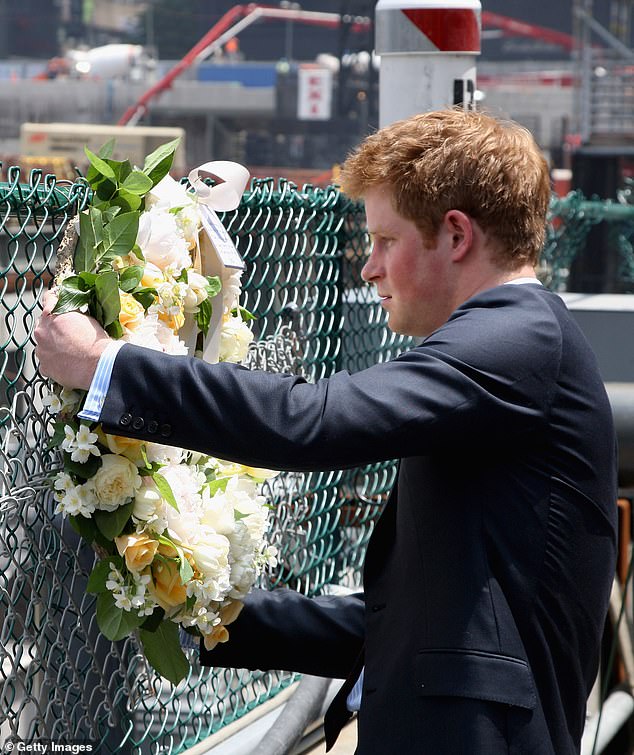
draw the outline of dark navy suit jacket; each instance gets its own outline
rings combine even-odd
[[[288,590],[253,593],[230,631],[230,642],[202,656],[203,664],[290,670],[346,678],[362,649],[365,678],[359,724],[358,754],[495,755],[499,753],[573,754],[579,750],[587,696],[594,680],[615,562],[616,540],[616,450],[611,411],[594,355],[558,296],[536,285],[503,285],[478,294],[459,307],[444,325],[418,346],[394,360],[352,375],[340,373],[311,385],[296,377],[252,372],[229,364],[207,365],[198,360],[166,356],[128,345],[119,352],[101,419],[106,431],[165,442],[258,466],[296,470],[330,469],[400,458],[398,479],[369,543],[365,563],[363,596],[307,598]]]

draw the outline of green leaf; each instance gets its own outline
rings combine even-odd
[[[142,200],[138,195],[120,187],[115,196],[110,201],[113,206],[119,206],[123,212],[136,212],[141,208]]]
[[[210,325],[212,313],[212,305],[210,299],[205,299],[198,305],[198,309],[194,316],[198,328],[205,338],[208,333]]]
[[[214,496],[216,492],[220,491],[224,492],[228,484],[230,477],[222,477],[211,481],[207,485],[210,496]]]
[[[112,156],[114,150],[115,142],[114,137],[104,143],[101,147],[98,152],[99,157],[106,160]]]
[[[139,216],[137,212],[126,212],[117,216],[105,226],[104,231],[103,256],[103,260],[111,260],[117,256],[123,256],[129,252],[135,244],[138,231],[138,222]]]
[[[124,332],[123,328],[118,320],[116,320],[108,326],[107,325],[105,329],[109,336],[114,339],[118,340],[123,337]]]
[[[163,499],[177,511],[179,511],[178,505],[170,485],[166,478],[158,472],[153,472],[152,478],[157,488],[159,493]]]
[[[233,314],[238,313],[243,321],[246,322],[257,319],[255,315],[254,315],[248,310],[243,307],[238,307],[233,310]]]
[[[206,290],[209,297],[212,298],[216,296],[220,292],[222,288],[222,284],[221,279],[217,276],[206,276],[207,281]]]
[[[96,155],[86,146],[84,146],[84,151],[91,165],[97,172],[99,174],[110,180],[115,180],[115,174],[112,168],[107,163],[107,162],[97,155]]]
[[[109,159],[105,162],[112,168],[117,184],[120,186],[133,170],[132,166],[129,160],[119,161]]]
[[[92,218],[97,216],[101,217],[101,211],[94,207],[90,207],[88,211],[80,213],[79,218],[79,240],[74,253],[74,270],[78,273],[85,272],[94,272],[97,253],[97,241],[95,235],[95,224]]]
[[[114,270],[98,274],[95,284],[96,301],[100,304],[102,317],[100,319],[101,324],[106,327],[117,320],[121,309],[118,285],[118,275]]]
[[[144,653],[149,662],[158,673],[173,684],[176,685],[186,677],[190,669],[189,663],[180,645],[178,625],[171,621],[163,621],[154,632],[150,632],[140,628],[139,634],[143,647]]]
[[[94,287],[97,277],[97,273],[85,272],[81,272],[78,277],[82,285],[83,283],[84,290],[88,290]]]
[[[108,205],[102,212],[103,219],[104,225],[110,222],[115,216],[121,212],[121,208],[118,206],[114,206]]]
[[[107,178],[102,178],[98,184],[95,184],[95,192],[100,201],[108,203],[110,201],[117,191],[118,187],[115,180],[111,180]]]
[[[74,530],[88,543],[92,543],[96,537],[96,527],[91,518],[88,518],[81,515],[69,516],[69,521]]]
[[[181,139],[175,139],[163,145],[159,146],[156,150],[146,157],[143,169],[143,171],[152,181],[152,185],[156,185],[160,180],[168,174],[172,164],[175,152]]]
[[[91,303],[92,291],[87,291],[83,292],[62,287],[59,291],[58,300],[53,310],[53,314],[62,314],[66,312],[77,310]]]
[[[70,474],[72,474],[81,479],[87,480],[94,476],[101,466],[102,464],[101,457],[95,456],[91,454],[87,462],[81,463],[72,461],[70,453],[63,452],[64,470]]]
[[[185,557],[183,552],[181,548],[177,548],[179,555],[180,559],[179,564],[179,575],[181,580],[183,584],[187,584],[188,581],[192,578],[194,573],[190,563]]]
[[[110,556],[98,562],[94,567],[87,581],[86,590],[89,593],[96,594],[108,591],[105,584],[108,580],[108,576],[111,570],[110,564],[113,563],[118,570],[122,571],[124,563],[123,558],[119,556]]]
[[[65,437],[65,426],[66,422],[56,421],[53,426],[53,433],[51,437],[48,444],[48,449],[57,448],[61,446],[61,444]]]
[[[93,517],[99,530],[107,539],[112,540],[122,533],[131,515],[134,503],[130,502],[119,507],[111,512],[96,510]]]
[[[156,288],[150,287],[144,287],[133,292],[132,294],[137,301],[143,306],[146,311],[155,301],[157,294]]]
[[[125,292],[130,292],[139,286],[144,274],[144,268],[141,266],[129,266],[122,271],[119,278],[119,288]]]
[[[147,617],[141,626],[142,629],[150,632],[154,632],[159,626],[165,615],[165,610],[159,606],[157,606],[151,615]]]
[[[235,521],[239,521],[244,518],[245,518],[249,515],[248,514],[244,514],[240,512],[236,509],[234,509],[234,517]]]
[[[126,178],[122,183],[122,187],[126,189],[127,191],[140,197],[146,194],[153,187],[153,181],[144,173],[134,169]]]
[[[98,593],[96,609],[96,613],[97,623],[101,631],[106,637],[112,641],[122,640],[143,623],[145,617],[139,617],[137,610],[127,611],[121,609],[116,606],[114,597],[110,591]]]

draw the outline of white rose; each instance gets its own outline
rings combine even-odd
[[[215,580],[227,571],[229,567],[228,557],[230,548],[230,544],[228,539],[220,534],[208,535],[204,543],[193,547],[192,551],[192,555],[198,569],[206,580]]]
[[[206,287],[208,282],[204,276],[192,270],[188,271],[188,279],[187,290],[184,297],[184,310],[188,313],[194,313],[198,311],[198,307],[207,297],[207,292]]]
[[[177,207],[186,205],[192,201],[192,194],[186,190],[186,186],[182,184],[167,174],[160,182],[156,184],[146,196],[145,203],[147,207],[157,205],[168,207]]]
[[[173,214],[158,206],[154,206],[149,212],[142,213],[139,220],[139,228],[137,236],[137,243],[141,249],[146,260],[156,265],[159,269],[164,270],[168,267],[178,270],[192,266],[192,262],[187,243],[179,229]]]
[[[103,464],[92,479],[99,509],[107,511],[113,511],[120,506],[125,504],[134,497],[135,493],[141,485],[141,478],[135,465],[125,457],[112,454],[106,454],[101,457]]]
[[[223,535],[230,536],[235,528],[235,517],[233,504],[227,495],[223,493],[217,493],[212,497],[209,496],[208,487],[203,490],[203,503],[204,511],[201,518],[201,524],[211,530]]]
[[[223,323],[220,338],[219,361],[237,363],[243,361],[247,354],[249,346],[253,339],[253,333],[243,320],[238,316],[229,316]]]
[[[155,517],[160,509],[162,502],[162,498],[156,490],[150,487],[142,486],[135,492],[134,503],[132,514],[135,519],[148,522]]]

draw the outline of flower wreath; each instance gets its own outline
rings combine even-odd
[[[101,556],[90,574],[86,590],[97,595],[96,618],[101,632],[113,642],[135,633],[151,666],[174,685],[188,675],[189,663],[182,650],[179,629],[203,638],[207,649],[228,639],[227,626],[238,616],[244,598],[263,569],[276,564],[275,548],[267,544],[268,508],[260,484],[276,472],[235,464],[188,450],[106,434],[98,423],[78,418],[87,393],[54,386],[44,402],[55,416],[50,447],[61,448],[64,468],[52,477],[56,508]],[[217,254],[229,240],[214,211],[237,208],[249,174],[240,164],[222,162],[208,163],[190,173],[188,188],[168,176],[178,140],[160,147],[146,158],[143,169],[112,159],[114,143],[109,141],[97,154],[85,149],[90,165],[86,178],[93,192],[92,205],[73,220],[58,253],[56,314],[78,309],[94,316],[112,337],[171,354],[193,353],[210,361],[242,361],[253,337],[248,324],[252,316],[239,305],[241,262],[235,264],[236,250],[229,247],[230,267]],[[199,177],[203,169],[222,179],[211,188]],[[218,275],[205,275],[204,265],[211,259]]]

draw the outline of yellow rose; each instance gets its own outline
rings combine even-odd
[[[158,549],[158,541],[144,534],[131,534],[115,537],[115,541],[119,554],[125,558],[126,565],[130,571],[139,572],[151,564]]]
[[[107,511],[113,511],[118,507],[127,503],[133,498],[136,492],[141,485],[141,478],[135,465],[129,460],[121,456],[113,454],[102,454],[101,459],[102,464],[92,479],[94,489],[98,503],[96,508]]]
[[[187,595],[186,589],[181,580],[179,573],[178,565],[174,562],[166,562],[158,560],[151,567],[152,579],[148,585],[148,590],[157,602],[164,610],[169,611],[174,608],[185,602]]]
[[[165,282],[165,276],[159,267],[149,262],[145,264],[143,276],[141,280],[141,285],[145,287],[156,288],[161,284]]]
[[[183,327],[185,320],[184,312],[181,310],[175,313],[159,312],[159,319],[166,324],[166,326],[176,333]]]
[[[204,645],[207,650],[211,650],[219,643],[224,643],[228,641],[229,637],[229,632],[223,625],[218,625],[209,633],[204,635]]]
[[[144,441],[109,434],[105,434],[105,442],[112,453],[124,456],[134,463],[141,462],[143,459],[141,451]]]
[[[145,311],[143,307],[131,294],[121,291],[119,292],[121,309],[119,315],[119,320],[122,327],[129,332],[135,331],[143,322]]]

